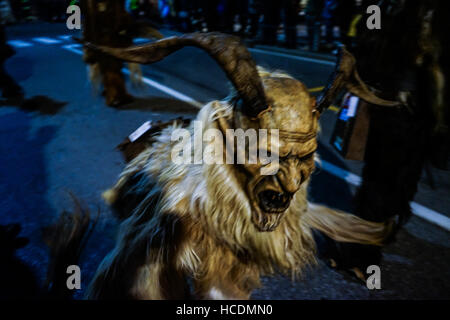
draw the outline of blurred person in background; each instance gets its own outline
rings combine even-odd
[[[158,8],[159,1],[157,0],[144,0],[147,4],[145,7],[146,9],[144,17],[149,20],[153,23],[155,24],[155,26],[162,24],[163,21],[159,13]]]
[[[125,10],[124,0],[119,1],[109,0],[103,1],[87,0],[83,0],[81,9],[84,14],[83,29],[83,40],[97,44],[115,47],[127,47],[132,45],[132,38],[127,32],[123,32],[129,24],[131,17]],[[134,98],[126,92],[124,76],[121,70],[123,66],[123,62],[114,58],[95,51],[86,47],[84,50],[83,59],[89,66],[89,77],[95,88],[102,84],[103,86],[103,92],[102,93],[105,97],[107,105],[115,107],[131,102]]]
[[[162,35],[145,21],[139,21],[132,17],[125,9],[125,0],[82,0],[82,12],[84,12],[83,31],[83,39],[84,41],[106,46],[115,47],[128,47],[132,45],[134,37],[141,37],[161,39]],[[122,70],[124,62],[120,60],[89,48],[85,48],[83,58],[85,62],[89,65],[89,76],[95,87],[103,86],[103,95],[105,96],[106,104],[114,107],[118,107],[133,101],[133,97],[129,95],[126,89],[124,76]],[[128,65],[132,74],[139,74],[140,70],[138,65]]]
[[[176,16],[176,26],[177,30],[187,33],[187,32],[202,31],[205,21],[203,14],[202,5],[202,0],[173,0],[174,7],[174,11]]]
[[[193,1],[185,0],[179,0],[185,2],[189,4],[188,7],[187,18],[188,22],[187,24],[190,31],[190,32],[195,31],[203,31],[206,27],[205,17],[204,12],[202,5],[203,4],[203,0],[191,0]]]
[[[180,20],[178,15],[180,8],[180,4],[178,1],[174,0],[159,0],[158,4],[158,8],[160,15],[161,18],[164,24],[170,27],[178,29],[180,26]]]
[[[40,18],[46,21],[51,22],[60,22],[65,21],[67,16],[66,13],[67,7],[71,4],[71,0],[36,0],[35,5],[37,10]]]
[[[325,0],[324,8],[322,13],[322,17],[324,21],[326,28],[326,34],[325,38],[326,42],[325,47],[328,50],[335,48],[335,40],[349,47],[351,46],[351,40],[348,33],[352,22],[353,17],[356,13],[356,5],[355,1],[349,0]],[[335,39],[334,34],[334,27],[338,25],[339,31],[339,38]]]
[[[308,45],[302,48],[305,50],[310,50],[316,52],[319,50],[320,43],[321,27],[321,19],[322,11],[324,7],[324,0],[309,0],[306,6],[305,11],[306,18],[307,30]]]
[[[223,0],[204,0],[202,5],[206,22],[207,28],[209,32],[214,31],[222,31],[223,25],[222,19],[225,6]]]
[[[15,18],[12,12],[11,6],[10,5],[9,0],[0,0],[0,23],[9,24],[15,22]]]
[[[139,7],[139,0],[126,0],[125,3],[125,8],[131,15],[136,16],[138,15]]]
[[[224,13],[224,23],[225,23],[223,32],[228,33],[235,33],[241,36],[244,35],[248,25],[249,13],[249,0],[229,0],[225,2]],[[239,17],[239,23],[240,27],[239,30],[235,30],[236,17]]]
[[[18,22],[23,21],[30,20],[34,19],[33,15],[33,11],[35,11],[38,7],[39,1],[37,0],[10,0],[10,2],[11,8],[15,17]]]
[[[338,1],[336,0],[325,0],[324,5],[324,7],[322,11],[322,17],[326,32],[325,35],[325,42],[326,40],[325,48],[330,50],[333,46],[334,36],[334,29],[336,17],[336,10],[338,5]]]
[[[357,63],[357,69],[360,75],[375,93],[384,99],[400,101],[401,107],[383,108],[369,104],[369,130],[365,149],[364,166],[362,174],[362,183],[356,192],[353,214],[366,220],[377,222],[393,219],[395,226],[390,241],[395,241],[395,235],[411,216],[412,211],[410,202],[414,200],[421,179],[426,177],[431,189],[435,189],[431,166],[443,170],[449,170],[450,158],[450,91],[448,86],[450,74],[450,43],[446,40],[448,27],[447,14],[450,10],[450,2],[446,0],[422,1],[401,1],[389,0],[381,3],[373,0],[363,2],[361,9],[364,13],[358,24],[356,37],[357,45],[353,50]],[[380,247],[339,242],[325,238],[319,242],[319,252],[324,256],[329,258],[332,266],[345,270],[351,270],[364,281],[364,272],[369,265],[380,265],[383,256]],[[370,15],[364,12],[370,4],[379,4],[382,16],[382,29],[367,29],[366,22]]]
[[[297,44],[297,22],[299,6],[299,1],[293,0],[280,0],[276,1],[268,0],[263,0],[263,10],[264,18],[262,26],[262,43],[268,45],[276,45],[277,41],[277,32],[283,16],[283,20],[285,36],[285,47],[292,49],[296,48]]]
[[[263,0],[249,0],[249,23],[248,36],[252,38],[253,38],[257,35],[259,28],[259,26],[260,18],[263,12]]]

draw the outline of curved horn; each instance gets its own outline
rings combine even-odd
[[[339,93],[344,87],[351,93],[372,104],[384,106],[397,106],[401,104],[400,102],[384,100],[378,97],[371,92],[367,86],[361,79],[356,68],[356,58],[342,46],[340,49],[339,55],[335,70],[329,79],[328,83],[322,92],[318,100],[316,109],[321,112],[328,107]]]
[[[186,46],[193,46],[198,47],[206,51],[221,66],[241,97],[244,101],[245,106],[243,111],[252,118],[256,118],[268,108],[264,91],[256,66],[248,50],[242,43],[238,37],[217,33],[192,33],[176,37],[172,37],[164,39],[148,44],[126,48],[113,48],[102,46],[97,46],[91,43],[84,43],[84,45],[95,50],[99,50],[122,60],[143,64],[150,64],[161,60],[172,53]]]

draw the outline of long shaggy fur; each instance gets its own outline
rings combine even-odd
[[[74,291],[69,290],[66,285],[67,275],[66,271],[68,266],[73,265],[78,265],[81,254],[95,226],[97,219],[92,220],[90,211],[81,204],[77,198],[71,195],[74,203],[74,208],[73,212],[63,211],[56,222],[52,225],[43,229],[43,238],[49,248],[50,254],[50,258],[45,287],[47,293],[49,297],[60,299],[70,299]]]
[[[383,224],[371,223],[351,215],[320,206],[309,204],[307,200],[307,181],[303,184],[294,197],[280,225],[272,232],[258,232],[251,220],[251,206],[243,187],[236,178],[236,166],[227,164],[176,164],[170,160],[170,151],[176,142],[171,142],[171,132],[178,127],[174,126],[163,130],[152,147],[143,152],[128,165],[113,188],[104,193],[104,197],[117,211],[118,216],[123,219],[117,246],[103,261],[89,289],[88,298],[104,299],[121,297],[147,299],[186,298],[192,288],[196,298],[249,298],[251,291],[259,286],[260,275],[268,275],[277,272],[297,276],[306,266],[315,262],[315,245],[312,235],[312,228],[317,228],[336,240],[381,245],[386,230]],[[232,117],[232,107],[226,102],[215,101],[204,106],[196,118],[203,123],[203,130],[218,128],[217,117]],[[193,125],[190,129],[193,137]]]
[[[91,84],[94,93],[96,94],[100,93],[100,89],[102,86],[102,76],[99,63],[94,63],[92,64],[88,64],[87,69],[88,79]],[[128,67],[129,75],[132,85],[136,87],[141,87],[143,84],[142,80],[143,76],[141,66],[135,63],[128,63]]]

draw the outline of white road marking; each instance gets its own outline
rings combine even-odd
[[[72,36],[70,35],[62,35],[58,36],[58,38],[63,40],[67,41],[72,39]]]
[[[435,211],[425,207],[415,202],[411,202],[412,213],[427,221],[437,225],[449,231],[450,231],[450,218],[447,217]],[[324,170],[333,175],[346,181],[346,182],[355,186],[359,186],[362,181],[362,177],[338,167],[324,160],[320,160],[319,166]],[[155,81],[145,77],[143,77],[143,82],[178,99],[200,108],[204,105],[202,103],[178,91],[158,83]],[[79,44],[73,44],[61,47],[77,54],[82,54],[81,50],[75,49],[82,46]],[[122,72],[129,74],[128,70],[124,68]]]
[[[411,208],[414,214],[428,221],[440,226],[448,231],[450,231],[450,218],[438,213],[435,211],[421,205],[415,202],[411,202]]]
[[[62,43],[60,42],[62,41],[51,38],[45,37],[36,37],[38,38],[34,38],[31,40],[45,44],[55,44]]]
[[[450,219],[444,215],[433,210],[425,207],[415,202],[411,202],[411,207],[413,214],[420,217],[449,231],[450,231]],[[321,159],[318,164],[322,169],[335,176],[344,180],[350,184],[357,186],[361,185],[362,180],[359,176],[353,173],[349,172],[330,163]]]
[[[146,77],[142,77],[142,81],[148,85],[153,87],[163,92],[180,100],[190,104],[200,109],[205,104],[203,104],[184,94],[180,92],[161,84],[157,82]],[[129,70],[125,68],[121,70],[128,75],[130,74]]]
[[[317,63],[318,64],[328,65],[331,66],[335,66],[336,63],[334,62],[323,60],[312,58],[297,56],[289,54],[284,53],[267,51],[262,49],[253,48],[249,48],[249,51],[264,54],[271,55],[280,57],[292,59],[301,61]]]
[[[64,49],[70,51],[77,54],[81,55],[83,54],[82,50],[76,49],[79,48],[83,45],[79,44],[71,44],[69,45],[65,45],[61,47]]]
[[[34,44],[19,40],[11,40],[6,42],[8,43],[8,44],[16,48],[20,48],[29,47],[34,46],[32,45]]]
[[[361,184],[362,180],[359,176],[355,174],[338,167],[324,160],[319,160],[321,161],[317,163],[319,167],[331,174],[346,181],[348,183],[353,185],[358,186]]]

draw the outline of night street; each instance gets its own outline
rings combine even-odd
[[[144,77],[142,87],[136,88],[128,81],[128,90],[137,98],[132,103],[120,108],[107,107],[101,95],[95,92],[88,81],[86,65],[82,60],[82,47],[72,40],[71,36],[80,36],[79,32],[69,31],[64,24],[31,23],[7,27],[8,43],[18,52],[6,62],[7,70],[23,89],[27,99],[42,95],[48,99],[49,110],[31,111],[22,109],[5,100],[0,101],[0,224],[21,223],[22,235],[30,239],[30,243],[18,252],[19,257],[32,267],[43,282],[48,260],[48,251],[41,238],[41,228],[50,223],[64,210],[71,210],[72,202],[69,193],[73,193],[94,212],[101,211],[100,220],[82,257],[82,289],[75,296],[80,300],[98,264],[114,244],[118,223],[101,197],[102,192],[111,187],[125,166],[125,161],[115,146],[147,120],[166,120],[182,116],[192,119],[203,104],[226,97],[231,86],[224,73],[208,55],[199,49],[186,48],[153,65],[142,66]],[[293,283],[289,277],[263,278],[263,287],[252,294],[252,299],[450,299],[450,287],[450,172],[431,168],[435,189],[431,189],[427,175],[423,174],[413,206],[414,214],[397,236],[396,241],[384,248],[381,269],[381,290],[371,290],[348,274],[331,269],[322,261]],[[335,107],[322,114],[320,140],[318,152],[322,161],[312,176],[310,200],[349,212],[353,210],[352,198],[361,180],[362,162],[345,160],[329,144],[337,115]],[[300,80],[316,95],[325,84],[334,67],[333,56],[301,56],[298,51],[255,46],[250,51],[257,64],[271,70],[283,70]],[[173,35],[172,31],[162,31],[165,36]],[[139,44],[144,39],[136,39]]]

